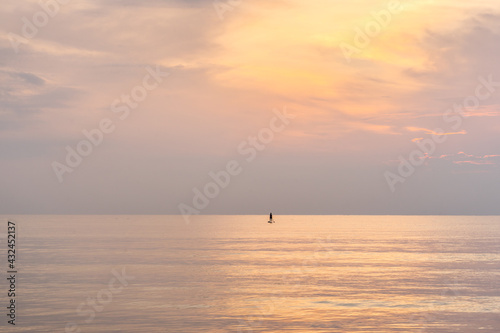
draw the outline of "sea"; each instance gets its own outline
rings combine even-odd
[[[216,216],[194,216],[187,222],[180,216],[105,215],[101,216],[0,216],[0,244],[2,279],[0,286],[0,332],[177,332],[181,333],[228,332],[500,332],[500,216],[334,216],[274,215],[275,224],[268,223],[268,215]],[[15,261],[8,262],[8,234],[15,234]],[[14,222],[15,229],[8,229],[8,221]],[[15,305],[13,326],[12,321],[12,299]],[[13,286],[15,296],[8,296]]]

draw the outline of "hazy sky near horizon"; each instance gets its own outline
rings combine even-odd
[[[57,9],[50,0],[45,13],[38,1],[6,0],[0,10],[0,212],[9,214],[76,213],[99,214],[180,214],[179,205],[184,203],[204,214],[350,214],[500,214],[500,3],[496,0],[455,1],[449,0],[380,1],[370,0],[273,0],[208,1],[144,0],[61,1]],[[194,203],[196,189],[202,191],[213,180],[209,174],[225,169],[229,161],[237,161],[240,172],[202,208]],[[84,132],[98,128],[104,118],[113,128],[75,168],[66,162],[68,148],[76,150],[86,138]],[[72,171],[57,175],[53,165],[64,165]],[[125,97],[133,92],[142,98],[126,102]],[[283,122],[276,112],[294,115]],[[423,151],[423,142],[434,145],[433,150]],[[438,128],[445,134],[436,139]],[[257,142],[252,154],[253,136]]]

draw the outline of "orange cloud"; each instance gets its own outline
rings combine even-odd
[[[412,132],[422,132],[433,135],[456,135],[463,134],[463,135],[467,134],[467,131],[463,130],[462,130],[458,132],[448,132],[444,133],[440,132],[436,132],[436,131],[424,128],[408,126],[404,128],[405,129]]]

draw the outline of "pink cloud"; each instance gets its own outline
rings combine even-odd
[[[499,158],[500,161],[500,155],[478,155],[468,154],[462,151],[461,151],[456,154],[447,154],[449,155],[444,154],[437,157],[430,157],[433,158],[449,161],[456,165],[474,165],[481,166],[492,165],[496,165],[499,163],[495,159]]]

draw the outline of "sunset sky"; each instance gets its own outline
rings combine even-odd
[[[204,214],[342,214],[500,214],[500,6],[498,0],[420,0],[409,1],[342,0],[246,0],[212,1],[138,0],[66,1],[44,0],[45,9],[36,1],[6,0],[0,8],[0,212],[12,214],[179,214],[182,203]],[[202,209],[192,201],[213,180],[210,174],[224,170],[230,161],[236,161],[239,170]],[[67,165],[68,148],[75,149],[87,138],[84,133],[98,128],[104,119],[110,129],[75,168]],[[268,135],[265,143],[259,142],[250,157],[251,137],[259,138]],[[137,102],[122,99],[134,93],[141,99]],[[423,143],[435,145],[431,152],[423,152]],[[280,131],[274,131],[271,124],[281,124]]]

